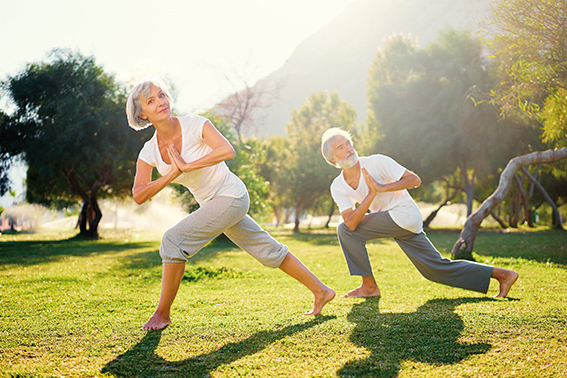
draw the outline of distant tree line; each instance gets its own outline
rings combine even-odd
[[[278,225],[292,221],[297,232],[302,215],[309,214],[327,216],[327,226],[336,209],[329,192],[330,183],[340,172],[325,162],[320,153],[320,136],[329,127],[340,127],[351,132],[359,154],[384,153],[421,176],[424,185],[413,193],[419,199],[440,204],[426,219],[426,227],[442,207],[454,202],[465,202],[468,216],[474,212],[473,204],[483,202],[499,184],[500,176],[509,159],[537,151],[565,148],[567,141],[567,92],[565,3],[548,0],[502,0],[494,5],[492,40],[483,40],[468,31],[449,29],[442,31],[435,42],[421,49],[410,37],[393,34],[377,53],[368,73],[367,89],[368,115],[364,124],[356,124],[357,110],[334,93],[318,92],[311,95],[299,109],[293,110],[284,136],[261,138],[246,135],[246,127],[253,119],[253,111],[265,106],[266,88],[246,86],[245,91],[233,94],[205,114],[235,146],[236,157],[226,163],[246,184],[251,195],[251,214],[258,217],[274,217]],[[12,114],[0,113],[0,195],[10,188],[5,174],[13,158],[20,155],[27,164],[27,201],[59,208],[81,202],[82,209],[79,221],[81,234],[95,237],[102,214],[98,202],[101,198],[123,198],[129,196],[138,152],[151,131],[135,132],[127,126],[124,110],[127,88],[97,66],[94,59],[74,52],[57,50],[43,63],[29,65],[20,73],[7,79],[1,86],[16,108]],[[561,228],[559,208],[567,202],[567,172],[565,160],[551,164],[531,164],[514,172],[509,194],[488,212],[503,227],[515,227],[524,222],[532,226],[535,212],[545,206],[553,209],[550,222]],[[177,187],[176,192],[190,212],[197,205],[187,190]]]

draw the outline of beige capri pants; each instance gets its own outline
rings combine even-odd
[[[278,269],[288,252],[288,247],[274,239],[269,233],[264,230],[247,214],[249,207],[249,201],[248,192],[244,196],[237,198],[222,196],[216,197],[208,201],[173,227],[166,231],[162,239],[160,250],[160,255],[164,263],[186,263],[187,259],[195,254],[200,250],[210,241],[223,233],[237,245],[265,266]]]

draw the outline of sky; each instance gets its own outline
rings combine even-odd
[[[352,0],[178,0],[162,1],[140,0],[133,1],[109,0],[88,1],[80,0],[0,0],[0,82],[20,72],[30,63],[45,61],[53,48],[68,48],[94,58],[97,64],[103,67],[106,73],[113,74],[119,82],[133,84],[144,77],[157,74],[173,84],[176,101],[176,112],[185,114],[196,113],[209,109],[225,96],[241,88],[244,82],[251,84],[281,67],[290,56],[299,43],[328,23],[342,11]],[[15,192],[22,194],[21,173],[14,173],[13,179]],[[12,198],[0,198],[0,206],[7,207],[12,203]],[[0,103],[0,107],[9,112],[10,106],[4,98]]]

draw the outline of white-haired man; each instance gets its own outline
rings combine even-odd
[[[491,277],[499,281],[499,292],[495,297],[506,297],[511,287],[519,276],[516,272],[464,260],[453,260],[442,257],[423,232],[421,213],[407,190],[418,187],[422,180],[414,173],[408,170],[389,157],[379,154],[359,158],[355,150],[349,133],[338,128],[333,128],[326,131],[322,137],[322,154],[328,163],[342,170],[341,174],[331,184],[331,194],[338,207],[344,222],[337,228],[338,237],[351,275],[362,276],[361,286],[347,293],[344,297],[363,297],[380,296],[380,291],[373,275],[366,247],[366,241],[379,238],[393,238],[424,277],[432,281],[477,292],[487,293]]]

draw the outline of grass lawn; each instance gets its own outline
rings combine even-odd
[[[161,233],[106,233],[101,240],[89,241],[72,238],[70,234],[0,235],[0,377],[337,377],[567,377],[567,231],[542,230],[537,232],[479,233],[475,246],[476,260],[517,271],[521,274],[507,301],[490,298],[497,293],[497,282],[492,282],[488,296],[436,284],[422,278],[393,240],[376,241],[369,246],[371,261],[383,295],[378,299],[346,299],[339,296],[325,307],[321,316],[308,317],[301,314],[311,308],[312,296],[304,287],[278,270],[262,267],[241,250],[219,243],[209,245],[191,260],[173,308],[173,324],[162,331],[141,332],[140,327],[154,311],[160,294],[161,262],[158,252]],[[359,278],[349,276],[334,231],[314,231],[297,235],[277,230],[273,234],[340,295],[359,285]],[[429,232],[429,237],[446,257],[459,233]]]

